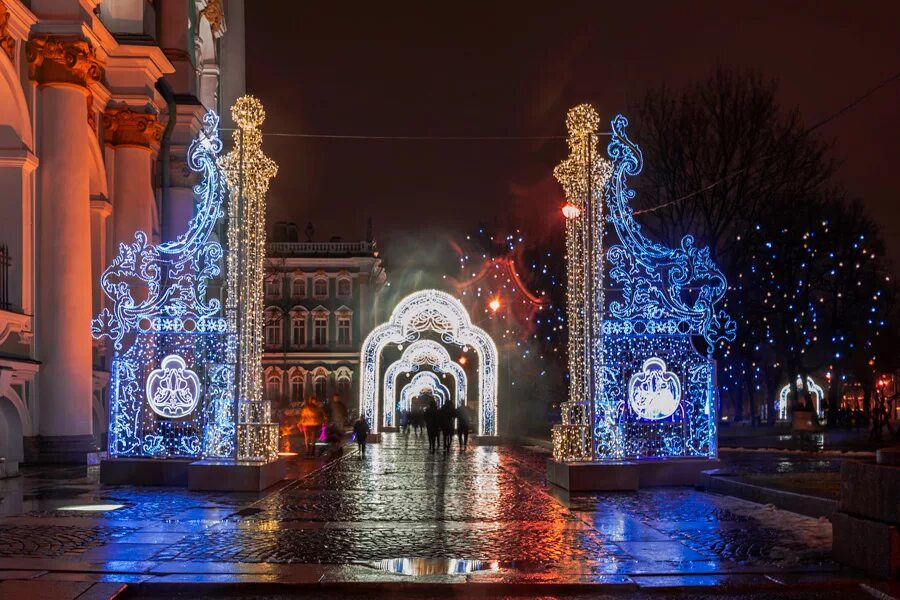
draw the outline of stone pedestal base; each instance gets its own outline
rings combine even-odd
[[[23,441],[25,457],[25,463],[42,464],[75,464],[86,465],[88,454],[98,451],[93,435],[77,435],[75,436],[43,436],[25,437]]]
[[[900,466],[895,465],[895,451],[887,449],[877,454],[877,464],[854,461],[843,461],[841,469],[841,496],[838,511],[832,517],[834,557],[841,562],[859,568],[879,577],[900,578]]]
[[[267,462],[234,461],[220,460],[204,460],[191,463],[187,471],[188,479],[187,483],[188,489],[199,491],[239,491],[256,492],[261,491],[284,479],[286,464],[281,458]]]
[[[188,459],[119,458],[100,460],[100,483],[107,485],[129,485],[170,486],[185,487],[188,482],[188,467],[192,460]]]
[[[5,459],[7,458],[0,457],[0,479],[17,476],[19,472],[18,467],[19,464],[18,461],[12,461]]]
[[[718,468],[721,463],[716,459],[664,459],[637,461],[597,462],[580,462],[566,463],[549,459],[547,463],[547,478],[549,482],[571,492],[616,491],[635,490],[646,487],[685,485],[697,485],[701,480],[702,473],[707,470]]]

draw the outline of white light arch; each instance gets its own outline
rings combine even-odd
[[[806,388],[813,400],[816,415],[818,419],[822,419],[824,416],[822,401],[824,397],[824,390],[808,375]],[[791,392],[791,388],[790,384],[786,384],[781,390],[779,394],[778,411],[777,415],[779,421],[786,421],[789,419],[788,414],[788,399]],[[798,392],[802,392],[804,388],[802,377],[798,376],[796,382]]]
[[[452,360],[446,348],[436,341],[428,340],[418,340],[406,348],[400,358],[389,366],[384,376],[382,403],[384,418],[384,426],[393,427],[395,393],[397,385],[397,379],[400,374],[417,372],[422,365],[432,366],[437,373],[448,373],[454,376],[456,387],[456,407],[465,402],[467,386],[467,377],[465,372],[459,364]]]
[[[411,407],[412,398],[421,394],[426,391],[431,390],[437,399],[438,406],[442,406],[446,402],[450,401],[451,396],[448,388],[440,380],[435,373],[429,371],[425,371],[416,374],[409,383],[403,386],[401,390],[400,397],[399,409],[409,411]],[[459,405],[458,399],[456,404]]]
[[[383,349],[390,344],[402,344],[419,340],[423,332],[432,332],[438,334],[444,343],[472,347],[478,355],[479,435],[497,435],[497,347],[485,331],[474,325],[460,301],[449,294],[436,290],[423,290],[407,296],[396,306],[388,322],[377,327],[366,337],[361,350],[362,380],[360,391],[360,404],[373,432],[378,432],[377,408],[378,380]]]

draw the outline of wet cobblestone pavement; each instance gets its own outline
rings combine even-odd
[[[237,580],[249,577],[347,581],[393,581],[404,576],[372,569],[374,562],[387,559],[461,559],[485,561],[491,567],[484,572],[429,574],[430,580],[445,582],[476,581],[639,583],[642,577],[686,577],[717,586],[719,577],[788,577],[826,580],[843,575],[830,559],[831,525],[827,522],[725,496],[711,495],[685,487],[571,497],[543,482],[547,450],[530,447],[472,447],[463,453],[428,455],[422,439],[386,435],[383,444],[372,446],[365,460],[350,452],[332,463],[306,465],[307,475],[262,494],[194,493],[179,489],[98,486],[96,468],[47,471],[18,480],[18,494],[8,480],[0,485],[0,568],[34,571],[82,570],[121,576],[132,582],[161,579],[166,581]],[[117,504],[119,509],[84,513],[79,506]]]

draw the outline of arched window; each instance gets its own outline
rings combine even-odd
[[[305,298],[307,295],[307,283],[305,275],[298,275],[292,280],[291,291],[292,298]]]
[[[328,297],[328,282],[327,278],[323,276],[320,276],[315,278],[313,285],[313,293],[315,298],[322,299]]]
[[[282,342],[282,313],[280,309],[276,308],[268,308],[265,313],[265,323],[264,340],[267,347],[275,348],[281,346]]]
[[[352,381],[352,372],[350,368],[343,366],[335,370],[336,384],[336,394],[344,401],[349,400]]]
[[[266,377],[266,394],[268,402],[278,402],[281,400],[282,388],[282,377],[280,372],[276,370],[271,370]]]
[[[351,279],[345,277],[337,279],[337,296],[341,298],[350,298],[352,294],[352,284]]]
[[[313,384],[314,396],[321,402],[326,401],[328,373],[328,371],[323,368],[317,368],[313,374]]]
[[[307,345],[307,322],[308,314],[306,310],[302,309],[294,309],[291,313],[291,329],[290,342],[292,347],[297,348],[303,347]]]
[[[298,369],[292,372],[290,379],[290,402],[302,402],[304,395],[305,372]]]
[[[313,311],[313,345],[319,347],[328,345],[328,328],[329,312],[322,307],[320,307]]]

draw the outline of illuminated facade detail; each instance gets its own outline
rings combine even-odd
[[[824,391],[811,377],[807,376],[807,382],[805,387],[801,376],[797,376],[796,381],[796,388],[798,392],[808,391],[812,399],[815,412],[818,419],[824,419],[825,416],[823,403]],[[791,390],[791,384],[785,384],[780,391],[776,408],[779,421],[790,421],[789,411]]]
[[[641,371],[632,375],[629,381],[628,390],[628,405],[640,418],[651,420],[658,420],[670,417],[679,407],[681,399],[681,385],[677,376],[666,370],[666,365],[664,361],[655,357],[644,361]]]
[[[186,417],[196,409],[200,395],[200,382],[196,373],[188,368],[186,362],[179,355],[169,355],[162,359],[159,369],[153,370],[147,378],[145,389],[145,395],[152,411],[161,417],[174,419]]]
[[[451,401],[451,395],[447,386],[443,384],[435,373],[428,371],[418,373],[401,389],[398,410],[411,410],[413,398],[427,392],[433,394],[438,405],[441,406],[445,403]],[[457,407],[460,403],[457,399],[456,403]]]
[[[436,290],[423,290],[407,296],[395,307],[388,322],[376,327],[366,338],[362,346],[360,360],[362,366],[360,396],[361,411],[374,432],[378,432],[377,411],[378,382],[381,372],[382,351],[390,344],[400,345],[419,341],[425,332],[439,337],[442,344],[473,348],[478,356],[479,435],[497,435],[497,347],[485,331],[474,325],[460,301],[449,294]]]
[[[583,433],[566,422],[554,429],[554,456],[560,460],[600,460],[629,458],[716,457],[716,401],[714,347],[722,340],[734,340],[736,325],[728,315],[716,308],[728,289],[726,279],[711,258],[709,248],[695,246],[692,235],[685,235],[677,248],[670,248],[647,239],[634,219],[631,203],[636,193],[627,187],[627,177],[639,175],[644,161],[640,149],[626,135],[627,120],[619,114],[613,121],[608,153],[613,162],[611,175],[603,190],[603,196],[566,222],[595,233],[576,238],[590,242],[569,252],[569,262],[585,256],[590,273],[572,282],[573,272],[578,275],[578,265],[570,269],[570,284],[583,299],[575,298],[575,317],[591,322],[573,326],[577,345],[585,338],[588,344],[569,348],[583,359],[584,382],[573,377],[572,384],[586,390],[579,395],[569,395],[577,417],[587,414],[591,427],[591,453],[577,454],[583,447]],[[585,167],[580,170],[587,183],[579,185],[561,177],[569,203],[577,205],[577,195],[592,196],[593,182],[587,175],[595,167]],[[706,355],[695,350],[693,338],[704,339]],[[579,173],[567,166],[572,157],[557,170]],[[570,146],[575,153],[579,141],[570,139]],[[578,138],[570,123],[570,138]],[[589,399],[578,407],[578,397]]]
[[[267,460],[276,456],[278,449],[278,425],[271,422],[271,407],[264,394],[262,376],[263,337],[266,325],[263,297],[264,268],[266,249],[266,196],[271,178],[277,174],[277,165],[263,153],[261,126],[265,118],[265,109],[254,96],[241,96],[231,109],[232,118],[238,126],[234,133],[234,149],[218,161],[229,188],[227,241],[228,239],[226,314],[230,330],[236,332],[236,390],[238,406],[238,459]]]
[[[131,244],[120,243],[118,254],[101,276],[101,287],[112,309],[104,308],[90,324],[94,339],[110,339],[114,348],[109,389],[109,427],[108,450],[111,457],[150,456],[231,458],[235,454],[234,361],[235,343],[217,298],[207,298],[207,283],[220,274],[223,249],[210,235],[223,215],[224,184],[215,160],[222,147],[218,134],[218,117],[211,111],[204,116],[204,129],[188,150],[188,165],[202,176],[194,191],[200,202],[186,232],[175,240],[153,245],[144,231],[137,231]],[[191,411],[182,400],[196,390],[198,399]],[[167,378],[158,372],[178,368]],[[173,407],[170,391],[180,398]]]
[[[418,340],[405,348],[399,360],[391,364],[385,372],[382,399],[384,426],[389,427],[394,427],[395,402],[398,377],[404,373],[414,373],[424,366],[429,366],[436,372],[442,374],[449,374],[454,377],[456,388],[455,402],[457,407],[466,402],[467,379],[465,371],[459,364],[452,360],[446,348],[436,341],[430,340]],[[409,409],[408,403],[404,408]],[[397,408],[402,409],[402,405]]]

